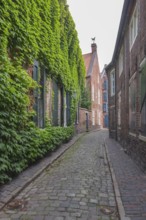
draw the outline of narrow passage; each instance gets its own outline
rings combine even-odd
[[[113,188],[113,186],[105,151],[104,144],[104,140],[107,136],[109,132],[102,130],[104,131],[99,131],[88,133],[77,141],[71,148],[47,169],[34,181],[18,195],[19,196],[0,213],[0,219],[9,220],[49,220],[119,220],[118,216]],[[15,209],[10,208],[12,204],[21,202],[21,206],[18,205]]]

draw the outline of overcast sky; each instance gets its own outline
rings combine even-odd
[[[91,42],[92,44],[91,38],[96,37],[95,41],[97,45],[98,51],[99,63],[100,67],[100,71],[102,71],[104,64],[108,64],[111,61],[114,49],[121,16],[124,0],[67,0],[71,14],[76,25],[76,29],[78,33],[78,37],[80,42],[80,46],[83,54],[92,52],[91,51]]]

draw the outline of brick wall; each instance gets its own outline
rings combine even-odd
[[[103,127],[102,112],[102,88],[101,77],[99,67],[97,51],[97,46],[94,42],[92,45],[91,43],[91,53],[82,55],[84,59],[86,70],[86,86],[89,90],[91,95],[91,111],[92,113],[90,119],[92,123],[93,129],[99,127]]]
[[[145,14],[146,8],[146,0],[137,0],[135,5],[130,4],[129,14],[123,19],[127,19],[127,23],[124,26],[124,35],[119,45],[116,45],[118,51],[114,59],[114,66],[116,70],[116,90],[115,99],[109,96],[109,101],[110,133],[110,137],[116,138],[122,145],[126,150],[126,151],[135,161],[143,170],[146,170],[146,137],[141,138],[140,129],[139,131],[140,125],[140,72],[139,70],[140,64],[146,55],[146,12]],[[135,89],[136,93],[135,111],[136,125],[134,129],[130,127],[129,120],[130,122],[129,103],[129,99],[130,95],[129,90],[131,84],[134,79],[136,84]],[[129,42],[129,26],[131,18],[134,8],[137,4],[138,12],[138,34],[131,48]],[[123,71],[121,75],[119,75],[119,52],[123,45],[123,59],[124,57],[123,66]],[[119,127],[118,123],[118,93],[121,92],[121,123]],[[110,66],[107,70],[109,77],[110,71]],[[115,110],[115,118],[113,117],[114,112]],[[110,87],[109,89],[109,95],[110,93]],[[115,128],[115,133],[113,132]]]
[[[86,116],[88,113],[88,129],[89,131],[92,130],[92,112],[84,108],[79,108],[79,121],[78,128],[78,132],[82,132],[87,131],[87,126],[86,122],[87,116]]]
[[[95,127],[99,127],[99,126],[103,127],[102,118],[102,83],[99,69],[98,58],[96,58],[93,65],[93,70],[91,78],[91,90],[92,92],[92,87],[94,84],[94,101],[92,101],[92,105],[91,107],[92,111],[96,112],[95,113]],[[100,118],[99,120],[99,115],[97,114],[100,114]],[[99,97],[100,97],[100,101],[99,102]],[[100,92],[100,96],[99,95]]]

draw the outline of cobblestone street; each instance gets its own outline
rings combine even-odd
[[[35,180],[31,183],[12,201],[0,212],[0,219],[5,220],[15,219],[28,220],[105,220],[119,220],[118,216],[113,187],[113,185],[109,168],[104,144],[104,140],[108,135],[108,131],[98,131],[89,133],[82,137],[58,159]]]

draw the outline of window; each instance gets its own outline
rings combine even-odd
[[[67,126],[71,125],[71,93],[70,92],[66,92],[66,120]]]
[[[120,52],[119,59],[119,76],[122,74],[123,70],[123,47],[122,47]]]
[[[129,28],[129,36],[130,44],[130,48],[132,48],[132,46],[135,40],[138,33],[138,11],[136,6],[132,16]]]
[[[105,91],[103,94],[103,101],[106,102],[107,102],[107,93]]]
[[[141,78],[140,83],[141,89],[140,93],[142,94],[140,94],[141,98],[140,108],[141,120],[141,134],[144,136],[146,136],[146,57],[140,66],[141,70]]]
[[[103,89],[106,90],[107,88],[107,80],[104,80],[103,85]]]
[[[45,100],[44,102],[45,94],[45,90],[46,74],[46,70],[42,68],[39,68],[39,64],[38,61],[36,61],[34,62],[32,78],[38,83],[39,87],[39,88],[34,89],[33,95],[34,97],[34,105],[33,107],[36,113],[34,117],[34,121],[38,127],[43,128],[44,128],[45,124]]]
[[[111,88],[111,96],[115,95],[115,70],[112,70],[110,74]]]
[[[103,112],[106,112],[107,110],[107,104],[105,102],[103,105]]]
[[[129,126],[131,131],[135,132],[136,126],[136,91],[137,93],[136,88],[136,81],[134,78],[131,82],[129,89]]]

